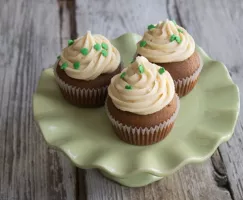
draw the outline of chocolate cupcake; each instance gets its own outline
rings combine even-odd
[[[108,39],[101,35],[92,35],[89,30],[86,35],[82,37],[75,40],[68,40],[68,47],[64,48],[61,54],[58,58],[58,61],[55,67],[54,72],[56,80],[65,99],[72,104],[77,106],[84,107],[98,107],[104,105],[105,100],[107,95],[107,88],[110,83],[111,78],[116,74],[120,73],[121,69],[121,63],[120,54],[116,48],[112,45]]]
[[[175,88],[173,80],[170,74],[162,67],[151,63],[144,57],[138,56],[133,63],[126,68],[118,75],[116,75],[112,78],[111,83],[108,88],[108,96],[106,104],[106,108],[107,114],[112,123],[112,124],[117,135],[120,139],[130,144],[139,145],[149,145],[158,142],[166,137],[173,127],[179,108],[179,99],[175,92]]]
[[[195,44],[194,40],[190,34],[183,28],[178,25],[173,21],[167,20],[156,25],[148,25],[148,31],[145,32],[143,37],[141,41],[137,44],[137,54],[146,57],[149,61],[154,63],[165,68],[171,75],[175,83],[176,92],[180,97],[186,95],[193,89],[197,82],[200,73],[202,68],[201,60],[199,55],[195,49]]]

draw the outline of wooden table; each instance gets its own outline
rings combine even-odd
[[[82,170],[75,168],[63,154],[48,148],[40,132],[35,128],[32,111],[32,96],[42,69],[55,62],[57,56],[70,38],[75,38],[89,30],[95,33],[100,33],[110,38],[116,37],[126,32],[133,32],[142,34],[148,24],[167,18],[174,19],[191,33],[197,43],[212,57],[225,63],[229,70],[232,78],[243,93],[243,24],[243,0],[109,0],[45,0],[0,0],[0,200],[76,200],[80,199],[97,200],[188,200],[243,200],[243,120],[241,111],[234,135],[230,141],[220,146],[211,159],[201,164],[188,165],[173,175],[146,187],[134,189],[121,186],[104,178],[95,170]]]

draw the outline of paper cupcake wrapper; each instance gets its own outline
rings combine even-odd
[[[58,84],[62,94],[65,99],[70,103],[77,106],[82,107],[96,107],[103,106],[105,102],[105,100],[107,96],[107,86],[99,88],[91,88],[93,89],[87,88],[81,88],[74,86],[72,86],[68,84],[58,77],[58,76],[56,72],[56,66],[54,69],[54,73],[57,84]]]
[[[200,56],[200,65],[198,69],[190,76],[182,79],[176,80],[174,80],[175,88],[176,92],[180,98],[181,97],[184,96],[190,92],[195,86],[198,80],[199,76],[200,73],[203,67],[203,62]]]
[[[177,102],[177,106],[176,110],[172,116],[167,120],[153,127],[146,128],[138,127],[126,126],[128,125],[123,124],[115,119],[110,113],[107,106],[107,100],[105,106],[106,112],[113,126],[118,137],[124,141],[130,144],[139,145],[148,145],[156,143],[160,141],[166,137],[171,130],[174,124],[174,122],[177,116],[179,111],[180,105],[179,97],[176,94]]]

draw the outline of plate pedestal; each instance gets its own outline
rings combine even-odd
[[[200,55],[204,64],[198,83],[191,93],[181,99],[181,104],[179,113],[174,126],[169,135],[162,141],[156,144],[147,146],[135,146],[127,144],[116,137],[104,108],[92,109],[78,108],[71,105],[65,101],[55,81],[52,68],[44,70],[41,75],[33,101],[34,115],[36,120],[47,143],[51,146],[63,151],[71,160],[75,165],[81,168],[98,168],[104,176],[123,185],[131,187],[139,187],[144,186],[159,180],[175,172],[183,166],[190,163],[202,162],[210,157],[221,143],[229,140],[233,133],[239,111],[239,90],[230,77],[226,67],[222,63],[212,60],[199,46],[196,49]],[[128,33],[112,41],[112,42],[119,50],[125,64],[129,63],[136,50],[136,44],[142,37],[135,34]]]
[[[138,173],[140,174],[130,176],[125,178],[121,178],[113,176],[105,172],[100,170],[100,173],[106,177],[116,182],[117,182],[122,185],[130,187],[140,187],[145,186],[154,182],[162,179],[163,177],[154,176],[154,175],[147,173]]]

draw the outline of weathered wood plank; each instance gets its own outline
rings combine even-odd
[[[61,38],[60,42],[62,48],[66,47],[68,39],[74,39],[77,37],[76,20],[76,4],[75,0],[58,0],[59,7],[60,27],[60,32]],[[85,176],[85,170],[80,169],[76,168],[76,181],[77,179],[76,186],[76,198],[79,200],[85,200],[86,198]]]
[[[184,0],[176,0],[176,6],[178,14],[180,17],[180,23],[184,26],[191,32],[198,44],[202,46],[212,57],[225,63],[230,72],[232,78],[238,86],[242,95],[243,91],[243,70],[242,66],[243,60],[243,50],[241,37],[243,30],[242,24],[243,16],[243,2],[239,0],[227,1],[229,0],[214,1],[208,0],[204,1]],[[230,141],[225,144],[222,144],[219,149],[226,168],[228,180],[228,186],[235,200],[243,199],[243,123],[243,111],[241,109],[234,135]],[[241,104],[243,103],[242,99],[243,99],[241,94]]]
[[[91,30],[94,33],[104,34],[107,38],[114,38],[119,36],[127,32],[132,32],[142,34],[147,27],[147,25],[158,21],[167,17],[166,6],[165,0],[152,0],[154,1],[146,0],[131,0],[133,1],[126,0],[120,1],[116,0],[112,1],[96,0],[86,0],[82,1],[77,1],[76,4],[77,7],[76,12],[77,31],[79,35],[84,34],[87,30]]]
[[[76,17],[75,11],[76,5],[74,0],[58,0],[59,8],[60,26],[60,35],[61,40],[60,40],[62,49],[63,48],[66,47],[68,39],[72,39],[77,37],[76,23],[76,20],[75,15]]]
[[[32,95],[42,68],[46,68],[55,61],[56,56],[60,51],[60,35],[59,27],[60,23],[58,13],[59,9],[56,1],[47,0],[43,1],[19,0],[10,0],[6,1],[0,1],[0,42],[1,46],[0,51],[0,153],[0,200],[9,200],[60,199],[76,199],[76,172],[69,160],[60,153],[49,149],[39,131],[35,126],[32,111]]]
[[[193,165],[187,166],[174,175],[146,187],[134,189],[123,187],[104,178],[95,170],[88,170],[86,176],[87,198],[90,200],[116,199],[120,200],[133,199],[189,199],[197,200],[198,199],[231,199],[229,191],[218,187],[221,183],[224,188],[224,183],[222,183],[226,175],[219,176],[217,167],[221,165],[221,158],[215,155],[215,159],[220,160],[220,162],[215,162],[216,172],[210,160],[200,165]],[[77,27],[77,31],[79,35],[85,34],[86,30],[90,30],[95,33],[99,33],[103,34],[109,38],[114,38],[126,32],[133,32],[142,34],[148,24],[154,23],[167,18],[180,19],[181,17],[176,6],[176,2],[172,1],[167,1],[155,0],[151,1],[147,0],[137,0],[131,1],[127,0],[123,1],[92,1],[77,1],[76,17]],[[218,186],[214,179],[216,174],[218,175],[216,180],[219,181]]]
[[[160,199],[168,200],[189,199],[194,200],[199,199],[230,200],[231,198],[229,192],[218,187],[215,184],[213,173],[214,169],[212,167],[210,160],[201,165],[190,165],[182,169],[178,172],[171,176],[145,187],[139,188],[130,188],[121,186],[107,179],[102,176],[96,171],[92,170],[88,170],[86,178],[88,191],[87,196],[87,200],[105,200],[109,199],[124,200],[140,200],[144,199],[149,200],[162,200]]]

